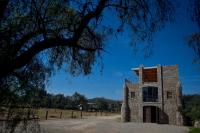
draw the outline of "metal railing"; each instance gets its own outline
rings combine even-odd
[[[152,97],[148,96],[150,97],[143,97],[143,102],[158,102],[158,98],[156,97]]]

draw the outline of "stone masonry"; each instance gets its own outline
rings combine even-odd
[[[181,86],[178,75],[178,65],[170,66],[162,66],[158,65],[153,67],[145,67],[142,65],[138,68],[131,69],[135,72],[139,79],[139,83],[133,83],[125,79],[124,88],[124,95],[121,112],[123,122],[133,121],[134,122],[141,122],[158,123],[178,125],[183,125],[183,119],[181,113],[182,106],[181,99],[182,94]]]

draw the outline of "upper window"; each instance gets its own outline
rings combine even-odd
[[[133,100],[135,97],[135,92],[131,91],[133,92],[130,92],[130,96]]]
[[[143,94],[143,102],[157,102],[158,100],[158,88],[157,87],[153,87],[149,86],[150,87],[144,87],[142,88]]]
[[[151,69],[143,69],[142,77],[142,81],[145,82],[157,82],[158,78],[157,80],[157,68],[153,68]]]
[[[171,99],[172,97],[172,92],[171,91],[167,91],[167,99]]]

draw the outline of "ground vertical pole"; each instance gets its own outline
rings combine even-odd
[[[82,109],[81,111],[81,119],[82,117]]]
[[[60,114],[60,120],[62,117],[62,110]]]
[[[48,111],[46,111],[46,121],[48,118]]]

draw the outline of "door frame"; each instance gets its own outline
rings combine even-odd
[[[146,123],[158,123],[159,121],[159,108],[156,106],[143,106],[143,122]]]

